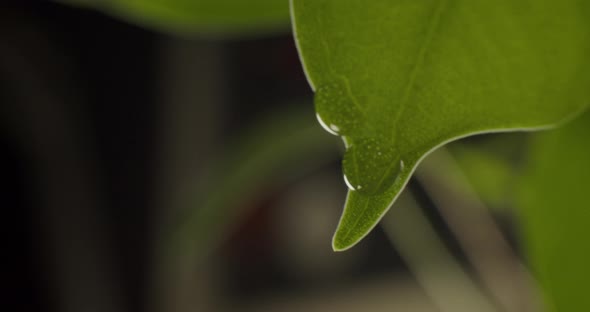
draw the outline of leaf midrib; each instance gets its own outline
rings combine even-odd
[[[416,78],[425,58],[426,53],[434,38],[434,36],[438,27],[448,0],[439,0],[436,8],[428,28],[426,36],[420,47],[420,49],[413,67],[412,68],[408,81],[404,90],[404,94],[400,103],[400,108],[394,119],[392,124],[396,125],[404,111],[413,86],[415,84]],[[351,227],[341,237],[343,240],[347,239],[351,232],[362,218],[359,217]],[[364,206],[361,210],[360,216],[365,215],[369,205],[368,197]],[[394,127],[392,137],[395,138],[398,134]],[[391,167],[391,164],[388,169],[388,171]]]
[[[416,60],[413,66],[400,103],[400,108],[393,120],[392,125],[396,125],[404,112],[419,71],[423,64],[428,48],[434,39],[435,34],[440,22],[448,0],[439,0],[436,8],[428,28],[426,36],[420,47]],[[397,129],[394,127],[392,131],[392,138],[396,139],[398,135]]]

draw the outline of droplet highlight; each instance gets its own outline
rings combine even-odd
[[[350,190],[355,191],[356,189],[356,187],[351,184],[348,179],[346,175],[344,174],[343,176],[345,183]]]
[[[343,164],[343,169],[346,182],[350,189],[368,195],[376,195],[384,192],[392,186],[400,175],[404,165],[397,150],[387,141],[374,138],[356,138],[351,144],[344,155]]]

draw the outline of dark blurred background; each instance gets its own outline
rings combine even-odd
[[[175,194],[197,176],[200,186],[215,180],[206,175],[227,164],[214,164],[269,112],[303,111],[307,124],[317,127],[316,135],[334,147],[316,149],[305,155],[324,154],[323,160],[305,171],[301,165],[286,164],[293,178],[284,183],[269,183],[237,204],[244,210],[205,260],[193,265],[202,267],[196,276],[196,285],[186,290],[195,307],[187,309],[172,305],[160,310],[233,311],[331,310],[337,308],[353,310],[363,308],[373,311],[433,311],[429,298],[408,273],[407,267],[380,228],[351,252],[332,254],[330,241],[347,191],[341,178],[337,139],[329,136],[315,124],[311,91],[303,75],[291,34],[287,31],[263,38],[224,39],[171,36],[135,26],[97,12],[46,1],[3,1],[0,11],[0,75],[1,125],[0,130],[3,226],[7,248],[4,280],[9,311],[157,311],[152,297],[158,281],[153,272],[158,270],[159,240],[178,211]],[[418,182],[409,184],[424,211],[455,257],[465,264],[465,257]],[[225,197],[237,196],[229,188]]]

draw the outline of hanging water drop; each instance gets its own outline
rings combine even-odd
[[[345,84],[342,80],[338,80],[331,83],[325,84],[316,89],[314,101],[318,120],[324,129],[330,133],[337,135],[348,135],[358,130],[361,123],[363,114],[357,104],[355,104],[346,88]]]
[[[403,169],[403,163],[397,150],[392,147],[391,143],[381,139],[371,138],[355,138],[344,155],[343,164],[343,169],[347,184],[352,190],[369,195],[379,194],[384,192],[393,185]],[[355,188],[350,187],[351,185]]]

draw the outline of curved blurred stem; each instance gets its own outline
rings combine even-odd
[[[496,311],[493,305],[480,291],[477,286],[449,252],[435,232],[412,195],[407,189],[401,195],[395,205],[386,216],[381,223],[385,232],[397,249],[418,281],[441,312],[469,312],[473,311],[486,312]]]
[[[209,257],[227,236],[230,228],[248,212],[245,204],[254,195],[271,187],[279,187],[312,171],[324,164],[336,158],[337,142],[334,137],[324,134],[313,118],[311,113],[300,109],[296,110],[283,110],[257,122],[253,128],[223,151],[206,176],[194,175],[194,179],[188,180],[177,192],[173,203],[174,207],[179,207],[174,223],[169,224],[161,236],[157,246],[159,274],[159,284],[174,290],[164,305],[173,306],[175,311],[192,311],[198,303],[194,302],[194,284],[208,273],[198,267],[210,261]]]
[[[448,225],[474,268],[482,284],[503,310],[508,311],[536,311],[533,300],[533,293],[531,288],[530,277],[528,273],[490,215],[486,206],[478,197],[452,156],[446,149],[441,148],[426,159],[415,175],[438,209],[442,217]]]

